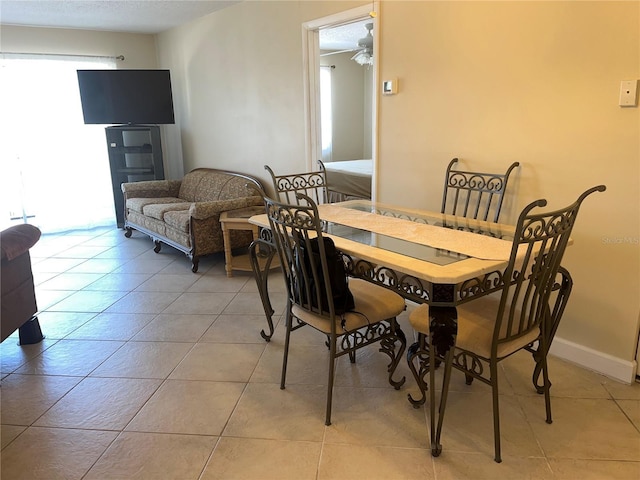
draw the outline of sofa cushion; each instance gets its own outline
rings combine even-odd
[[[130,198],[126,200],[126,208],[131,210],[143,214],[145,206],[153,204],[162,204],[181,203],[185,203],[183,199],[172,197],[161,197],[159,198]]]
[[[164,216],[166,212],[173,211],[180,211],[189,210],[191,203],[179,202],[181,203],[158,204],[154,203],[154,204],[145,205],[143,208],[143,214],[149,217],[154,218],[160,220],[164,220]]]
[[[189,231],[189,227],[190,217],[189,210],[181,210],[177,211],[168,211],[164,213],[163,219],[166,224],[171,227],[183,232],[188,233]]]

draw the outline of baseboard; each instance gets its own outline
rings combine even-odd
[[[635,380],[637,369],[637,362],[624,360],[589,348],[561,338],[555,337],[551,346],[549,353],[554,356],[564,359],[611,378],[627,384],[632,384]]]

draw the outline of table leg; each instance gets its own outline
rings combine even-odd
[[[225,227],[223,223],[223,239],[225,259],[225,270],[228,278],[233,276],[232,267],[232,254],[231,245],[230,232],[228,228]]]

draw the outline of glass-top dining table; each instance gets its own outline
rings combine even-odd
[[[353,200],[339,203],[318,205],[318,212],[325,225],[325,234],[333,239],[336,246],[348,259],[347,266],[350,275],[367,280],[393,290],[409,301],[429,304],[434,312],[447,316],[450,308],[498,290],[502,284],[502,273],[509,259],[515,227],[511,226],[404,207],[400,207],[364,200]],[[273,333],[272,312],[267,292],[268,271],[262,262],[253,264],[270,331],[261,333],[267,341]],[[262,227],[261,238],[270,241],[269,223],[266,213],[249,218],[249,222]]]

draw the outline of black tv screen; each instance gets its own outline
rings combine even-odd
[[[84,119],[84,124],[175,124],[174,116],[170,74],[169,70],[155,70],[113,69],[111,70],[77,70],[78,80]]]

